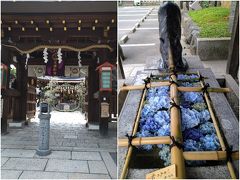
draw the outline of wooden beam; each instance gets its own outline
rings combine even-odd
[[[41,15],[45,13],[51,14],[62,13],[91,13],[95,12],[104,13],[117,13],[117,1],[99,1],[101,2],[95,1],[81,1],[63,2],[65,1],[60,2],[54,1],[56,2],[42,2],[38,1],[26,2],[28,1],[22,2],[21,1],[15,2],[9,2],[5,1],[1,3],[2,10],[2,14],[11,14],[9,13],[23,14],[32,13]]]
[[[55,40],[62,41],[66,41],[71,38],[77,39],[85,37],[91,38],[95,38],[96,40],[103,39],[107,39],[112,40],[116,39],[117,33],[117,32],[116,28],[112,28],[109,32],[108,34],[108,38],[103,37],[103,28],[98,28],[94,31],[93,32],[91,28],[83,28],[82,27],[80,31],[78,31],[77,27],[68,29],[66,32],[63,30],[63,26],[61,29],[55,29],[53,26],[53,30],[52,32],[47,28],[41,29],[40,27],[38,31],[37,31],[33,28],[28,29],[27,27],[24,32],[19,28],[10,30],[9,32],[7,29],[3,29],[4,31],[4,36],[8,41],[8,37],[11,37],[12,41],[18,42],[17,41],[21,40],[21,38],[39,38],[35,40],[37,40],[42,42],[44,41],[48,42],[49,40],[51,41]],[[81,41],[83,41],[82,38]]]

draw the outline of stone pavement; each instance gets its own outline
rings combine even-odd
[[[117,155],[116,134],[117,123],[110,123],[108,137],[101,137],[98,131],[89,131],[85,126],[86,122],[83,115],[79,112],[65,113],[67,112],[52,112],[50,134],[50,148],[53,150],[51,154],[43,157],[36,155],[36,151],[38,140],[38,128],[39,122],[38,118],[32,120],[30,124],[22,129],[9,129],[9,134],[1,136],[1,179],[74,179],[102,179],[117,178],[116,155]]]

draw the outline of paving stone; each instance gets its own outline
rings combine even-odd
[[[68,134],[63,136],[65,137],[63,138],[68,139],[77,139],[77,137],[78,136],[69,134],[68,136]]]
[[[83,151],[87,151],[98,152],[117,152],[117,148],[89,148],[85,147],[87,148],[83,147],[73,147],[73,149],[72,147],[73,151],[79,151],[77,152],[81,151],[79,152]]]
[[[33,157],[36,151],[34,150],[17,149],[16,149],[7,149],[1,153],[1,156],[4,157],[19,157],[24,158],[24,157],[28,158],[29,157]]]
[[[90,148],[98,148],[99,147],[98,144],[85,143],[77,142],[76,145],[77,143],[77,147]]]
[[[55,159],[71,159],[71,152],[69,151],[52,151],[51,154],[50,154],[46,156],[40,156],[36,154],[35,153],[34,157],[39,158]]]
[[[68,175],[67,173],[53,172],[37,171],[23,171],[23,172],[19,179],[68,179]]]
[[[68,147],[58,146],[54,146],[50,148],[53,150],[58,151],[72,151],[73,147]]]
[[[72,152],[72,159],[85,160],[102,160],[101,156],[100,156],[99,152]]]
[[[17,170],[44,170],[44,168],[47,162],[47,159],[38,159],[22,158],[10,158],[2,167],[2,169]]]
[[[117,145],[115,144],[103,143],[99,143],[99,147],[102,148],[116,148],[117,150]]]
[[[49,159],[46,169],[46,171],[64,172],[76,172],[89,173],[89,171],[87,161],[68,160],[67,160]]]
[[[1,166],[2,166],[6,163],[9,158],[7,157],[1,157]]]
[[[101,155],[106,166],[109,173],[111,177],[111,178],[116,179],[117,179],[117,166],[116,164],[109,153],[107,152],[101,152]]]
[[[20,175],[22,172],[22,171],[8,170],[1,170],[1,179],[18,179]]]
[[[88,161],[90,172],[91,173],[107,174],[108,174],[107,168],[106,167],[104,163],[102,162],[104,161]]]
[[[63,141],[62,145],[64,146],[68,146],[72,147],[76,146],[76,142]]]
[[[101,174],[90,174],[74,173],[68,173],[68,178],[71,179],[110,179],[110,176],[109,175]]]

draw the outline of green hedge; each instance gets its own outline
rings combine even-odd
[[[192,19],[201,29],[200,33],[200,37],[211,37],[209,38],[218,37],[229,37],[230,35],[228,28],[229,20],[230,9],[221,7],[209,7],[211,8],[206,8],[201,10],[189,11],[189,15]]]

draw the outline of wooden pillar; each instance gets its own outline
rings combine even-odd
[[[6,134],[7,132],[8,123],[7,122],[8,113],[9,103],[9,99],[8,97],[3,95],[3,110],[1,120],[1,132],[2,134]]]
[[[27,105],[27,71],[25,68],[25,63],[24,59],[20,59],[18,62],[17,69],[17,91],[21,94],[15,99],[14,106],[13,117],[13,121],[18,122],[24,122],[26,121]]]
[[[93,59],[89,65],[88,74],[88,123],[91,124],[97,124],[99,121],[99,114],[98,109],[99,105],[98,104],[98,100],[96,99],[94,99],[94,93],[98,92],[99,82],[96,69],[96,59]]]
[[[93,82],[94,82],[92,74],[93,72],[93,67],[89,65],[88,72],[88,124],[91,123],[93,118],[92,119],[93,115],[93,107],[92,109],[93,101],[92,97],[93,95]]]
[[[8,69],[7,74],[7,82],[6,89],[1,91],[2,99],[0,100],[3,100],[3,106],[2,110],[3,110],[1,118],[1,132],[2,134],[6,134],[7,133],[8,121],[7,123],[8,118],[9,104],[9,100],[10,100],[8,96],[7,97],[7,92],[9,89],[10,65],[10,53],[8,48],[1,46],[1,60],[6,66],[7,64]]]
[[[26,121],[27,107],[27,93],[28,87],[27,89],[28,77],[28,70],[26,69],[25,68],[25,61],[21,61],[24,62],[23,64],[22,62],[20,66],[21,72],[21,78],[20,82],[21,82],[19,89],[21,94],[20,97],[20,102],[21,102],[19,106],[20,106],[20,118],[22,121]]]
[[[226,72],[231,75],[234,79],[238,79],[237,78],[239,71],[239,12],[238,8],[239,6],[239,2],[236,2],[236,8],[235,12],[233,25],[232,32],[231,40],[229,46],[229,50],[227,66]]]

